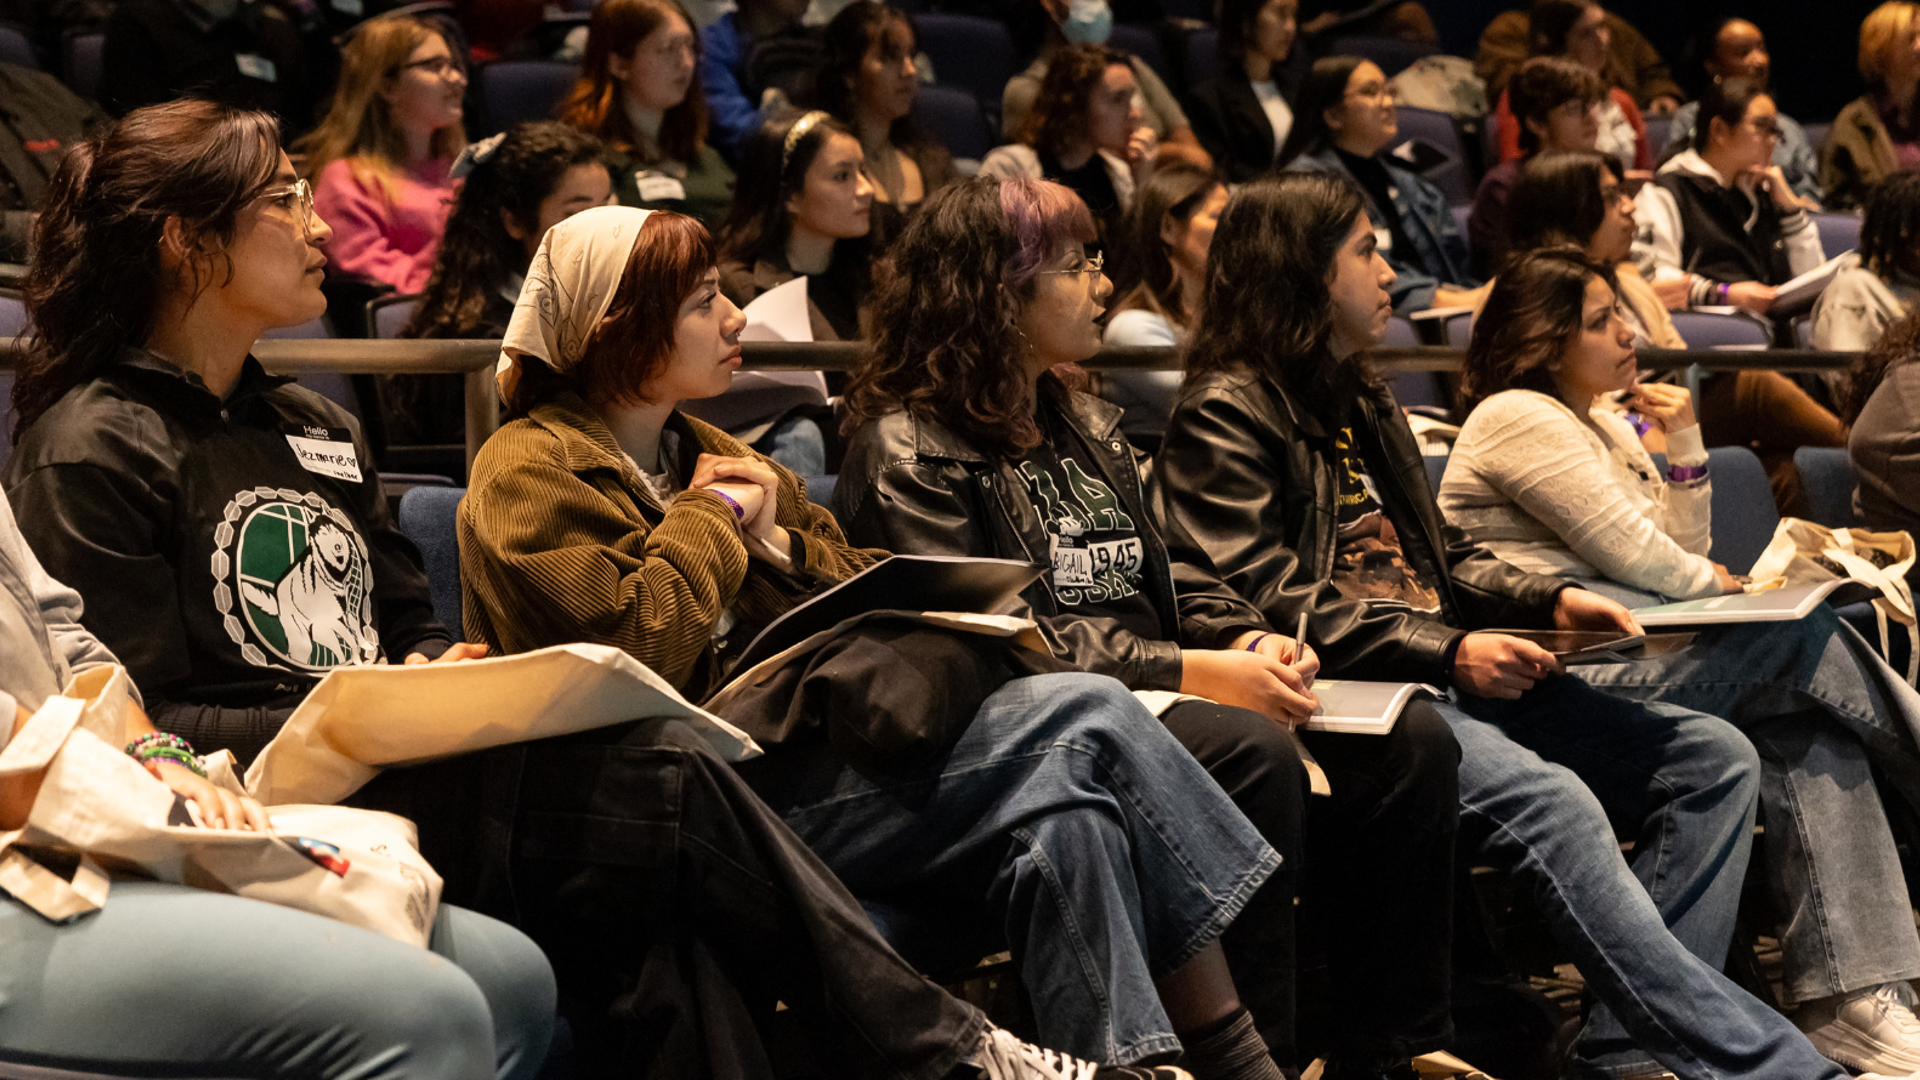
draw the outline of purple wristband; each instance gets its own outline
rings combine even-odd
[[[737,522],[743,522],[745,515],[744,507],[733,498],[724,492],[714,488],[707,489],[727,503],[732,509]]]
[[[1727,305],[1730,293],[1730,283],[1721,282],[1718,287],[1718,301],[1719,305],[1723,306]]]
[[[1694,466],[1670,465],[1668,469],[1668,477],[1671,482],[1680,483],[1688,483],[1705,479],[1708,473],[1708,466],[1703,464]]]

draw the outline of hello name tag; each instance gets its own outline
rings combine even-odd
[[[363,478],[354,444],[347,429],[302,426],[285,434],[287,441],[303,468],[310,472],[355,483],[361,482]]]
[[[235,63],[244,76],[270,83],[277,82],[277,69],[273,61],[255,54],[239,53],[235,55]]]
[[[686,197],[684,186],[679,179],[658,173],[636,172],[635,179],[639,197],[643,201],[684,201]]]
[[[1090,549],[1060,544],[1059,537],[1049,537],[1049,542],[1052,565],[1053,584],[1058,587],[1090,586],[1094,584],[1093,569],[1093,556]]]

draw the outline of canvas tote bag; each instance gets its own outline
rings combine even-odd
[[[1755,586],[1763,588],[1790,585],[1817,584],[1840,579],[1857,580],[1880,588],[1881,597],[1873,601],[1883,657],[1888,655],[1892,632],[1902,633],[1910,639],[1909,660],[1904,676],[1911,685],[1920,679],[1920,634],[1912,593],[1905,577],[1917,561],[1915,539],[1905,531],[1876,532],[1858,528],[1832,528],[1798,518],[1781,519],[1773,538],[1753,566],[1749,576]]]
[[[192,807],[121,750],[129,683],[124,668],[95,668],[75,678],[60,696],[49,698],[0,753],[0,778],[47,770],[24,827],[0,835],[0,888],[48,919],[66,920],[96,910],[107,901],[111,874],[148,878],[252,898],[340,920],[425,948],[440,898],[442,880],[418,853],[413,823],[394,815],[334,806],[287,805],[269,808],[272,834],[199,828]],[[225,751],[209,759],[209,779],[241,794]]]

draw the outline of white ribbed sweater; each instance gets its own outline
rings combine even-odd
[[[1486,399],[1469,416],[1454,447],[1437,499],[1448,520],[1505,560],[1537,573],[1578,578],[1607,578],[1639,590],[1686,599],[1718,594],[1710,559],[1710,481],[1671,484],[1661,476],[1624,416],[1602,407],[1592,410],[1592,424],[1583,423],[1562,401],[1538,392],[1511,389]],[[1706,456],[1698,425],[1668,435],[1669,465],[1704,465]]]

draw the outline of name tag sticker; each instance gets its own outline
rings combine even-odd
[[[355,483],[361,482],[363,478],[350,432],[345,429],[332,429],[321,427],[300,427],[285,434],[286,439],[303,468],[310,472]]]
[[[1384,252],[1392,251],[1392,235],[1389,229],[1377,226],[1374,230],[1377,250]]]
[[[239,53],[235,55],[235,63],[244,76],[270,83],[277,82],[277,70],[273,61],[255,54]]]
[[[635,177],[639,198],[643,201],[664,201],[669,200],[684,201],[686,197],[684,186],[679,179],[656,173],[636,172]]]
[[[1093,586],[1094,582],[1093,573],[1093,556],[1090,549],[1061,544],[1058,536],[1050,537],[1053,584],[1057,587]]]
[[[330,5],[334,10],[353,17],[361,16],[364,12],[364,6],[361,0],[330,0]]]

